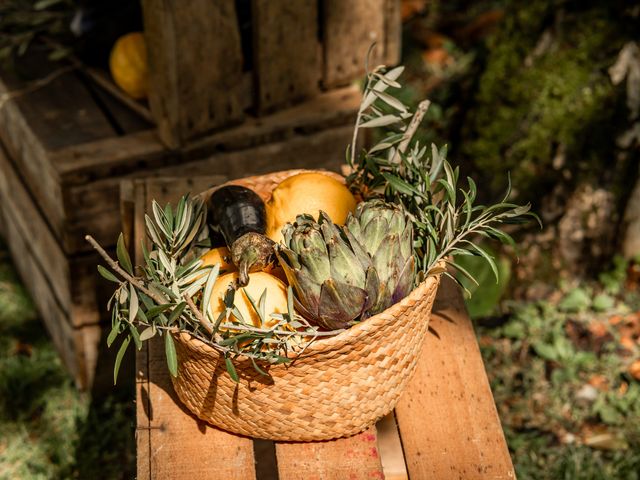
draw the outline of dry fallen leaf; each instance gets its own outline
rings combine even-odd
[[[639,381],[640,381],[640,360],[636,360],[628,367],[628,371],[633,378]]]
[[[609,391],[609,380],[603,375],[598,374],[592,376],[588,381],[589,384],[599,390],[604,391]]]

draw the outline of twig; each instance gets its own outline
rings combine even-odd
[[[396,152],[392,160],[392,163],[400,163],[401,159],[400,155],[405,153],[407,148],[429,107],[431,102],[428,100],[422,100],[413,116],[411,121],[405,132]]]
[[[167,303],[167,299],[160,296],[148,289],[135,278],[120,267],[119,263],[112,259],[91,235],[86,235],[85,238],[102,257],[114,271],[137,288],[155,301],[160,305]]]
[[[76,68],[72,65],[70,66],[66,66],[55,70],[46,76],[36,80],[21,89],[5,92],[0,95],[0,109],[2,109],[6,103],[10,100],[35,91],[47,85],[61,75]]]
[[[187,305],[199,322],[208,333],[211,334],[213,333],[213,324],[207,320],[200,310],[196,306],[191,297],[184,293],[183,298],[187,304]],[[222,339],[222,338],[217,332],[214,336],[215,343],[219,343]]]

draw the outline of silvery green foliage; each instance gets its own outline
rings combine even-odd
[[[461,185],[458,168],[453,168],[446,159],[447,149],[423,146],[413,139],[420,117],[415,118],[408,110],[389,90],[402,87],[397,81],[404,67],[398,67],[388,70],[381,65],[368,74],[361,106],[357,117],[352,144],[347,151],[347,162],[353,172],[347,178],[347,183],[351,189],[360,193],[365,199],[378,198],[401,206],[410,217],[414,228],[414,245],[419,281],[423,280],[427,275],[443,271],[441,267],[443,260],[475,283],[475,278],[451,259],[458,255],[474,255],[482,257],[488,262],[497,278],[498,272],[494,259],[478,244],[479,237],[486,237],[514,245],[512,237],[499,228],[505,224],[526,222],[533,218],[539,221],[538,217],[530,211],[530,205],[517,205],[509,202],[510,182],[503,200],[491,206],[475,204],[477,189],[475,182],[467,176],[466,186]],[[355,149],[360,128],[384,127],[396,129],[389,132],[371,148],[357,153]],[[425,101],[421,105],[425,111],[429,103]]]

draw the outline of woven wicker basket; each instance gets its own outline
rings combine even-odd
[[[268,367],[269,377],[257,374],[249,359],[236,359],[235,366],[241,381],[237,384],[227,375],[224,358],[216,350],[185,333],[175,335],[178,360],[178,376],[172,379],[178,398],[198,417],[225,430],[257,438],[291,441],[327,440],[351,435],[364,430],[393,409],[405,385],[413,373],[427,332],[429,319],[440,278],[432,275],[399,303],[336,336],[318,340],[308,347],[303,355],[288,365],[281,364]],[[283,179],[302,170],[292,170],[232,182],[254,189],[266,200],[275,186]],[[322,172],[340,178],[336,174]]]

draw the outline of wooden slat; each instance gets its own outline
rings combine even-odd
[[[69,146],[115,136],[115,132],[108,120],[93,100],[91,95],[76,72],[72,70],[57,76],[44,85],[17,96],[12,101],[25,119],[30,128],[46,150],[56,150]],[[2,70],[2,90],[15,92],[28,88],[32,83],[66,67],[57,63],[48,62],[45,53],[41,53],[36,50],[18,59],[15,70]]]
[[[375,424],[378,432],[378,447],[385,480],[408,480],[408,475],[401,441],[395,418],[395,414],[393,411]]]
[[[106,71],[102,71],[90,69],[90,75],[85,78],[86,87],[93,95],[97,104],[108,118],[115,132],[118,136],[149,130],[155,126],[150,121],[125,104],[108,91],[104,86],[109,85],[115,89],[119,89],[113,82]],[[130,99],[131,102],[136,102],[134,105],[138,104],[136,100]],[[95,82],[99,77],[100,83]]]
[[[0,134],[12,136],[10,129],[20,127],[20,152],[10,152],[15,164],[31,169],[35,166],[38,173],[27,171],[28,186],[56,238],[60,239],[64,251],[68,254],[90,249],[83,238],[86,233],[91,233],[107,245],[112,244],[120,229],[118,216],[112,213],[118,210],[118,196],[119,182],[128,176],[162,174],[162,168],[183,161],[196,165],[198,160],[214,152],[241,151],[270,142],[287,140],[300,133],[308,134],[335,126],[350,123],[359,102],[360,95],[357,89],[349,88],[323,95],[307,103],[259,120],[255,119],[245,125],[214,135],[194,144],[180,154],[169,152],[157,139],[154,131],[148,131],[89,143],[67,148],[58,152],[46,152],[38,143],[28,125],[21,125],[25,119],[18,115],[16,122],[0,125]],[[335,151],[343,150],[349,140],[348,136],[334,144]],[[244,166],[249,170],[253,161],[250,156],[260,152],[246,152]],[[0,115],[14,107],[10,101],[0,111]],[[304,162],[304,156],[291,160],[299,165]],[[201,170],[198,174],[220,171],[214,166],[214,170]],[[288,161],[285,155],[280,162],[284,166]],[[226,168],[223,158],[218,168]],[[305,138],[298,136],[298,144]],[[211,162],[205,167],[211,168]]]
[[[17,270],[35,305],[64,364],[75,380],[78,387],[82,389],[88,388],[92,383],[97,357],[97,347],[101,333],[101,328],[97,325],[88,325],[76,328],[72,327],[69,318],[77,313],[72,305],[71,313],[65,312],[54,294],[50,281],[45,275],[45,267],[38,260],[37,253],[33,250],[34,239],[21,231],[15,215],[5,208],[2,208],[3,230]]]
[[[396,408],[396,414],[399,426],[410,478],[460,479],[514,479],[515,475],[472,325],[466,312],[460,291],[451,280],[444,278],[439,291],[430,325],[432,331],[425,342],[415,375],[403,394]]]
[[[69,189],[69,197],[74,205],[84,204],[85,214],[67,226],[66,236],[67,248],[73,251],[80,249],[87,249],[83,238],[86,233],[94,235],[97,240],[105,245],[113,245],[120,229],[118,211],[119,184],[122,180],[147,173],[151,175],[182,176],[188,175],[194,178],[219,173],[229,178],[235,178],[289,168],[321,168],[336,170],[344,160],[344,150],[352,134],[352,126],[329,129],[312,135],[296,136],[288,140],[239,151],[220,154],[152,170],[142,170],[135,173],[94,182]]]
[[[316,442],[304,443],[286,442],[276,443],[277,463],[280,480],[301,480],[384,479],[377,446],[377,437],[375,427],[371,427],[367,431],[349,438],[326,442]]]
[[[143,0],[142,3],[150,73],[150,105],[161,138],[169,147],[177,147],[189,139],[213,129],[239,122],[243,118],[242,101],[242,53],[234,0],[228,0],[191,0],[187,9],[179,0]]]
[[[320,68],[320,54],[318,38],[318,2],[293,2],[289,0],[252,0],[253,49],[253,65],[258,111],[263,113],[312,96],[319,92]]]
[[[166,364],[163,343],[159,338],[145,343],[145,347],[136,357],[137,409],[137,435],[138,479],[160,479],[169,478],[250,480],[255,478],[253,443],[249,438],[235,436],[208,426],[187,412],[175,396]],[[132,197],[135,201],[134,236],[136,246],[143,237],[144,223],[142,219],[147,204],[154,198],[163,201],[173,200],[184,193],[183,187],[185,179],[163,179],[158,182],[138,180],[133,183]],[[138,251],[137,262],[141,261]]]
[[[401,6],[401,0],[385,0],[385,15],[384,19],[385,25],[385,42],[384,63],[388,66],[393,66],[398,64],[401,59],[402,35]]]
[[[20,231],[22,236],[30,240],[30,249],[37,261],[42,267],[42,273],[67,320],[74,328],[86,325],[94,325],[100,322],[101,311],[98,307],[107,303],[103,290],[107,283],[100,280],[95,268],[98,258],[97,254],[92,252],[88,255],[69,257],[63,251],[60,244],[36,207],[26,188],[0,143],[0,202]]]
[[[2,202],[2,208],[7,210],[16,224],[16,228],[20,228],[24,237],[31,239],[31,249],[36,257],[41,261],[43,268],[42,273],[46,278],[59,302],[61,308],[66,315],[70,314],[71,306],[71,294],[69,264],[60,246],[40,214],[35,207],[26,188],[8,158],[4,149],[0,144],[0,202]]]
[[[262,118],[249,118],[240,126],[218,132],[194,142],[178,153],[167,152],[157,139],[154,132],[149,131],[67,148],[50,158],[64,184],[83,184],[96,179],[109,178],[142,169],[160,168],[164,165],[211,155],[221,152],[230,152],[259,146],[269,142],[285,140],[297,134],[309,134],[328,128],[352,124],[359,106],[361,95],[356,87],[347,87],[323,94],[307,102]]]
[[[323,86],[329,88],[347,84],[364,74],[365,58],[372,43],[377,42],[377,46],[370,61],[372,67],[378,64],[383,59],[385,51],[384,39],[385,29],[385,0],[324,0],[324,29],[323,33],[324,65]]]

